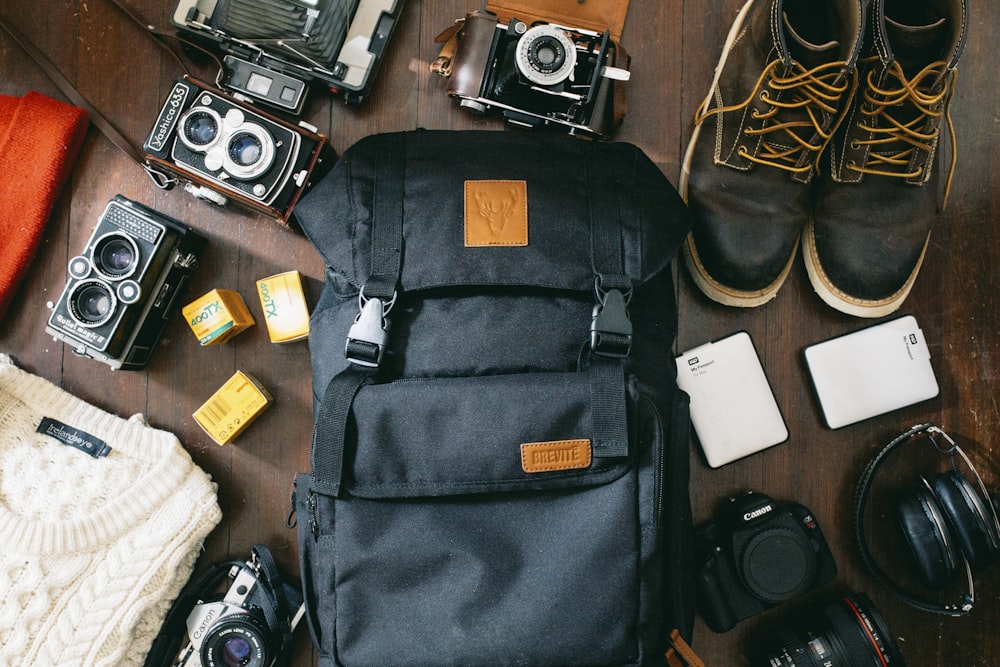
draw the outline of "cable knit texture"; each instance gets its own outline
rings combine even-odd
[[[139,415],[126,421],[84,402],[47,381],[17,368],[6,355],[0,355],[0,545],[0,666],[54,665],[88,667],[141,665],[172,602],[190,576],[205,537],[221,520],[214,482],[192,460],[173,434],[149,427]],[[105,441],[111,449],[107,456],[98,459],[35,430],[46,416]]]

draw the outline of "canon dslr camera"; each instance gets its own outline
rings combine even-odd
[[[181,667],[270,667],[289,650],[292,634],[304,612],[301,595],[296,588],[280,578],[269,551],[262,544],[253,548],[251,559],[244,563],[233,563],[228,572],[232,582],[222,598],[199,599],[186,618],[188,642],[170,665]]]
[[[64,290],[57,302],[50,304],[52,310],[45,332],[72,346],[75,353],[102,361],[114,369],[139,369],[146,364],[154,347],[163,334],[168,318],[177,306],[177,299],[197,265],[205,240],[186,226],[153,210],[118,195],[108,203],[82,253],[71,259],[68,266],[69,278]]]
[[[715,521],[699,528],[696,533],[696,549],[702,564],[698,579],[699,610],[707,625],[716,632],[723,632],[733,628],[740,621],[802,594],[834,578],[836,565],[818,524],[808,509],[797,503],[779,503],[764,494],[751,492],[730,500],[721,509]]]
[[[542,22],[530,26],[514,17],[504,26],[492,12],[479,10],[467,15],[459,32],[456,49],[448,70],[438,72],[451,76],[447,92],[460,100],[460,106],[478,112],[496,108],[511,123],[527,126],[553,125],[567,129],[569,133],[598,138],[607,138],[616,126],[615,103],[615,86],[628,80],[627,58],[619,58],[621,51],[612,40],[609,31],[600,32]]]

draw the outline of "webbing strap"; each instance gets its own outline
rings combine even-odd
[[[361,289],[364,298],[377,298],[384,302],[391,301],[396,292],[400,277],[402,264],[403,194],[404,147],[402,136],[398,134],[390,134],[381,136],[376,156],[371,248],[371,267],[369,276]]]
[[[362,301],[376,299],[379,308],[394,301],[402,269],[404,147],[403,136],[399,134],[381,135],[377,145],[375,178],[373,186],[374,199],[371,236],[371,268],[369,277],[361,288]],[[332,378],[325,389],[314,420],[311,459],[315,491],[330,496],[339,496],[343,475],[346,436],[351,406],[358,391],[362,386],[373,381],[381,358],[381,352],[362,349],[372,341],[349,338],[345,347],[345,354],[352,362],[350,366]],[[353,362],[365,358],[375,362],[362,364]],[[386,339],[384,330],[380,343],[384,345]],[[384,322],[385,309],[379,316]]]
[[[631,326],[625,308],[631,295],[632,281],[625,272],[622,238],[623,224],[618,195],[619,183],[618,174],[606,156],[596,155],[598,144],[587,144],[588,156],[586,160],[590,211],[592,269],[595,275],[595,294],[597,299],[591,331],[590,388],[592,407],[592,426],[595,456],[616,457],[628,455],[628,432],[624,361],[631,349]],[[607,321],[618,323],[608,330]],[[615,307],[615,312],[605,312],[608,307]]]

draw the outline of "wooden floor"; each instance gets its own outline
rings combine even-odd
[[[992,487],[1000,487],[1000,298],[1000,227],[1000,118],[995,55],[1000,4],[975,1],[952,109],[958,141],[956,174],[949,206],[938,219],[917,285],[899,314],[914,314],[926,334],[941,390],[936,399],[836,431],[824,427],[800,354],[806,345],[871,324],[830,310],[812,292],[800,260],[776,300],[758,309],[738,310],[715,305],[699,294],[682,266],[677,280],[680,326],[676,352],[744,329],[753,337],[791,434],[786,444],[720,469],[709,469],[692,442],[692,504],[696,519],[705,521],[719,501],[742,490],[752,489],[809,506],[825,531],[840,570],[834,584],[719,636],[697,621],[694,646],[711,666],[741,665],[747,639],[784,618],[851,590],[868,593],[882,611],[909,665],[1000,666],[1000,566],[976,575],[977,608],[970,618],[950,619],[911,610],[878,586],[862,567],[851,537],[850,510],[853,487],[864,462],[896,434],[921,420],[937,423],[959,440]],[[259,278],[294,268],[304,273],[310,304],[320,296],[321,259],[305,239],[261,217],[193,200],[181,190],[163,191],[92,127],[68,184],[53,213],[40,252],[0,330],[0,350],[11,353],[27,368],[106,410],[125,416],[142,411],[154,426],[176,432],[198,463],[216,479],[225,520],[209,537],[201,564],[246,556],[252,542],[269,544],[288,573],[297,574],[295,536],[285,525],[293,474],[308,469],[311,411],[308,343],[273,346],[260,326],[222,346],[201,349],[183,322],[175,317],[146,371],[112,373],[102,364],[78,357],[44,334],[47,302],[57,298],[65,282],[67,259],[79,252],[107,201],[118,192],[200,229],[210,243],[188,294],[193,297],[218,286],[240,291],[255,310],[254,283]],[[616,139],[640,145],[675,185],[696,106],[705,93],[725,35],[743,0],[632,0],[622,42],[633,56],[627,118]],[[179,68],[107,0],[4,0],[0,14],[29,37],[136,146],[142,143]],[[497,121],[469,116],[445,96],[445,82],[427,71],[436,53],[435,34],[480,4],[477,0],[426,2],[409,0],[371,97],[360,109],[316,93],[304,115],[326,132],[338,153],[369,133],[418,128],[503,128]],[[252,373],[274,394],[277,403],[232,446],[220,447],[210,442],[191,417],[193,410],[238,368]],[[51,82],[4,33],[0,31],[0,95],[20,95],[33,89],[61,99]],[[913,483],[917,470],[933,471],[939,462],[923,448],[912,449],[886,474],[889,481]],[[164,26],[173,3],[162,0],[128,0],[145,17]],[[293,665],[314,664],[307,631],[299,628]],[[877,516],[876,539],[890,535],[890,517]],[[215,74],[199,63],[194,70],[205,78]],[[958,592],[946,590],[941,599],[954,600]]]

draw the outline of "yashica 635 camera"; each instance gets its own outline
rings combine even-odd
[[[143,147],[146,169],[160,187],[169,188],[180,181],[186,182],[185,189],[195,196],[222,205],[231,200],[286,224],[294,206],[305,191],[332,163],[333,155],[325,137],[303,122],[295,125],[255,109],[232,96],[186,77],[176,81]]]
[[[513,17],[505,25],[490,11],[478,10],[468,15],[455,36],[457,40],[454,53],[447,66],[435,68],[436,72],[450,77],[447,93],[460,100],[460,106],[478,112],[496,109],[511,123],[532,127],[549,125],[562,128],[570,133],[596,138],[607,138],[620,120],[621,109],[615,110],[616,88],[629,79],[628,59],[606,29],[602,32],[544,22],[527,23]]]
[[[211,45],[226,53],[217,81],[218,85],[283,111],[297,114],[301,111],[309,82],[316,81],[343,95],[346,102],[360,103],[369,89],[403,5],[402,0],[212,0],[179,0],[170,19],[180,35]]]
[[[696,530],[696,550],[702,566],[698,579],[698,608],[707,625],[716,632],[723,632],[733,628],[740,621],[802,594],[832,579],[836,574],[836,565],[821,530],[809,510],[797,503],[779,503],[764,494],[752,492],[729,500],[719,513],[716,521]]]
[[[69,279],[59,300],[51,305],[52,311],[45,331],[72,346],[75,353],[102,361],[114,369],[139,369],[146,364],[154,347],[161,337],[169,316],[176,308],[178,297],[195,269],[205,240],[186,226],[118,194],[108,203],[82,253],[69,261]]]

